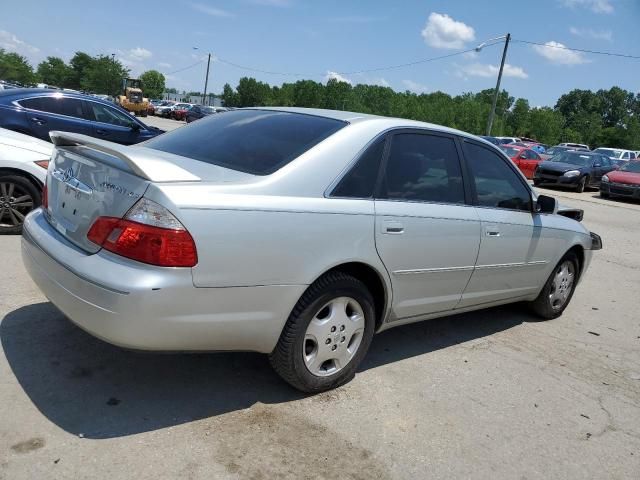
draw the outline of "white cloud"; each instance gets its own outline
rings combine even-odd
[[[339,82],[343,82],[347,83],[351,85],[353,81],[336,72],[331,71],[327,71],[325,78],[326,83],[330,80],[334,79],[338,81]]]
[[[560,0],[561,5],[571,8],[577,8],[575,7],[585,8],[589,9],[595,13],[606,13],[608,14],[613,13],[614,9],[612,2],[612,0]]]
[[[553,41],[549,41],[542,45],[534,45],[533,47],[534,51],[552,63],[562,65],[575,65],[587,63],[589,62],[582,53],[566,49],[566,46],[561,43]]]
[[[369,85],[375,85],[384,87],[388,87],[392,86],[390,84],[385,78],[380,77],[378,78],[372,78],[368,79],[367,78],[365,82],[362,82]]]
[[[601,30],[585,29],[577,28],[572,26],[569,30],[571,34],[576,36],[590,38],[598,40],[604,40],[609,42],[613,42],[613,34],[611,30]]]
[[[427,86],[418,82],[411,80],[403,80],[402,82],[405,87],[410,91],[414,93],[419,93],[417,94],[425,93],[429,90]]]
[[[168,63],[164,62],[159,62],[158,65],[159,67],[164,68],[171,68],[172,65]]]
[[[15,52],[21,54],[32,54],[37,53],[41,50],[34,46],[28,44],[20,39],[12,33],[4,30],[0,30],[0,48],[4,49],[11,52]]]
[[[426,43],[430,46],[435,48],[454,49],[464,48],[466,43],[475,40],[475,32],[473,28],[462,22],[454,20],[450,16],[433,12],[429,16],[427,23],[421,33]]]
[[[191,8],[202,13],[212,16],[216,17],[227,18],[236,17],[233,13],[218,8],[203,4],[199,3],[190,3]]]
[[[128,51],[128,55],[131,59],[141,61],[148,59],[152,57],[152,52],[144,48],[140,47],[136,47]]]
[[[468,76],[485,77],[497,77],[499,70],[498,66],[487,64],[475,63],[461,67],[462,72]],[[503,76],[508,77],[524,79],[528,78],[528,74],[520,67],[510,65],[505,63],[503,71]]]

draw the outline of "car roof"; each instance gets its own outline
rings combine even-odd
[[[383,130],[391,128],[427,128],[431,130],[462,136],[482,142],[493,147],[497,146],[478,136],[462,131],[440,125],[419,121],[393,117],[389,117],[355,112],[335,110],[295,107],[270,107],[249,107],[246,109],[277,111],[311,115],[343,121],[352,124],[358,124],[367,122],[376,123],[379,129]]]
[[[4,90],[0,92],[0,98],[6,97],[25,98],[40,96],[63,96],[69,98],[75,98],[84,99],[113,106],[113,103],[93,95],[74,92],[57,90],[42,88],[20,88],[18,89]]]

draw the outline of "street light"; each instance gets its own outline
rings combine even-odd
[[[491,132],[493,123],[500,86],[504,66],[508,47],[511,37],[510,32],[505,35],[493,38],[476,46],[474,51],[479,52],[489,43],[504,39],[505,43],[498,75],[497,82],[493,98],[492,105],[487,124],[487,136],[491,136]]]
[[[208,57],[206,74],[203,98],[203,105],[207,104],[206,99],[208,83],[210,65],[211,55],[211,53],[208,53]],[[197,47],[193,47],[194,50],[199,50],[199,48]]]

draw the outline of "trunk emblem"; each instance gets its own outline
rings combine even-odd
[[[63,171],[63,170],[56,169],[52,172],[52,176],[57,180],[65,184],[67,189],[71,189],[75,191],[77,195],[81,193],[88,195],[93,195],[93,189],[89,186],[80,181],[76,178],[75,173],[71,167]]]

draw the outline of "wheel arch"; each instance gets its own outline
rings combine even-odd
[[[11,175],[24,177],[30,181],[36,189],[42,190],[43,184],[33,175],[28,172],[16,168],[6,167],[0,167],[0,175]]]
[[[566,253],[573,252],[577,257],[579,262],[579,266],[578,280],[582,275],[585,264],[585,258],[584,247],[579,244],[574,244]]]
[[[376,318],[375,331],[378,331],[384,322],[389,308],[391,297],[391,287],[385,279],[380,271],[368,264],[360,261],[349,261],[337,265],[323,272],[318,278],[331,272],[339,271],[352,276],[363,282],[367,287],[371,293],[374,299],[374,305],[376,313]]]

